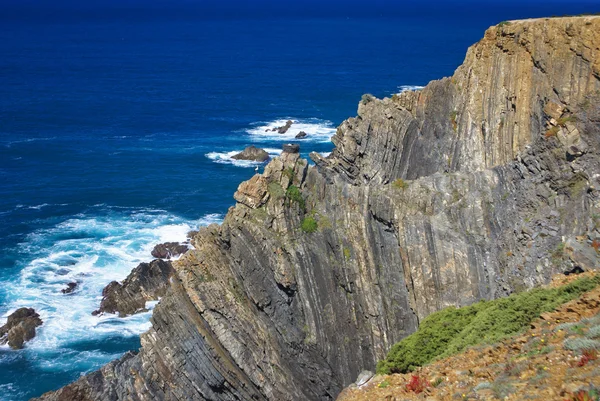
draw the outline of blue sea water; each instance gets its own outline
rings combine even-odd
[[[0,347],[0,400],[25,400],[61,386],[139,346],[139,334],[148,329],[150,312],[123,319],[112,316],[90,316],[100,303],[102,288],[112,280],[122,280],[137,263],[151,260],[150,251],[155,243],[184,239],[188,230],[219,221],[234,202],[232,195],[240,182],[251,177],[259,164],[233,161],[229,156],[251,144],[267,148],[273,156],[302,129],[309,137],[299,142],[303,156],[311,151],[328,152],[333,148],[329,140],[339,122],[354,114],[361,95],[368,92],[381,97],[451,74],[462,61],[467,47],[479,39],[487,27],[505,19],[550,13],[547,9],[509,10],[495,8],[451,16],[430,15],[349,17],[293,18],[282,16],[243,18],[209,18],[201,14],[187,13],[140,15],[130,10],[50,18],[16,9],[5,19],[0,15],[0,233],[0,326],[11,312],[20,306],[34,307],[45,321],[36,338],[20,351]],[[285,135],[264,132],[289,120],[294,120],[293,129]],[[80,283],[74,295],[63,295],[60,290],[73,281]],[[582,11],[570,3],[568,10]]]

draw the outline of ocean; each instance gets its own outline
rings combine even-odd
[[[7,18],[0,15],[0,236],[0,326],[17,307],[34,307],[45,323],[22,351],[0,346],[0,400],[21,401],[59,387],[139,346],[139,335],[150,327],[151,311],[123,319],[109,315],[95,317],[90,314],[100,304],[102,288],[113,280],[122,280],[137,263],[151,260],[150,252],[155,243],[184,240],[188,231],[220,221],[234,202],[232,195],[241,181],[249,179],[263,164],[233,160],[229,157],[249,145],[262,147],[275,157],[285,142],[298,142],[305,157],[312,151],[330,153],[336,125],[355,114],[361,95],[367,92],[382,97],[424,85],[430,80],[451,75],[464,58],[467,47],[481,38],[486,27],[506,19],[549,13],[544,8],[472,10],[468,15],[353,16],[290,16],[208,17],[200,13],[140,14],[130,10],[47,17],[15,8]],[[289,118],[295,122],[289,132],[283,135],[265,131],[284,124]],[[80,284],[73,294],[60,293],[70,281]],[[298,131],[306,131],[307,139],[294,140]],[[560,8],[579,11],[574,3]]]

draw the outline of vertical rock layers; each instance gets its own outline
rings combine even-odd
[[[393,344],[414,331],[423,317],[442,308],[498,297],[548,281],[551,275],[578,267],[589,269],[599,266],[600,232],[600,16],[516,21],[489,29],[481,41],[469,49],[464,63],[452,77],[434,81],[421,91],[405,93],[381,100],[365,95],[356,116],[342,123],[333,139],[336,148],[327,159],[313,153],[314,167],[290,149],[269,163],[264,172],[241,184],[223,224],[205,227],[192,239],[195,248],[173,263],[175,272],[166,295],[154,311],[151,329],[142,336],[142,348],[61,389],[40,397],[47,400],[331,400],[365,368],[372,368]]]

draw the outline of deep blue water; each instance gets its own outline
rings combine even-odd
[[[485,28],[505,19],[553,13],[546,9],[490,9],[451,16],[415,15],[386,18],[208,18],[202,15],[165,14],[141,17],[131,12],[52,18],[11,11],[11,18],[0,18],[0,253],[0,324],[18,306],[34,307],[45,321],[36,338],[19,352],[0,347],[0,400],[24,400],[61,386],[115,358],[127,350],[139,348],[139,334],[148,328],[150,312],[122,320],[113,316],[93,317],[89,314],[98,306],[103,286],[113,279],[122,280],[137,263],[150,260],[150,250],[156,242],[183,239],[187,231],[219,220],[234,202],[232,195],[240,182],[252,176],[256,164],[231,162],[228,155],[251,144],[267,148],[274,155],[291,136],[265,135],[265,129],[294,119],[293,134],[304,129],[310,136],[300,144],[302,153],[331,151],[330,137],[341,120],[354,115],[361,95],[368,92],[380,97],[448,75],[461,63],[467,48],[481,37]],[[76,293],[67,297],[59,291],[72,281],[80,283]],[[555,12],[582,11],[572,4]]]

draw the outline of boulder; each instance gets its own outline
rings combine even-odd
[[[263,162],[269,160],[269,155],[264,149],[258,148],[252,145],[247,147],[241,152],[233,156],[232,155],[232,159],[241,160],[245,160]]]
[[[176,242],[166,242],[168,243],[157,244],[152,251],[151,254],[154,258],[169,259],[179,256],[186,252],[189,249],[187,245]]]
[[[75,282],[71,282],[69,283],[68,283],[66,288],[65,288],[60,291],[64,294],[70,294],[74,292],[78,285],[79,284]]]
[[[304,131],[300,131],[295,137],[297,139],[304,139],[307,135],[308,134]]]
[[[23,348],[23,344],[36,336],[36,327],[40,326],[43,322],[33,308],[20,308],[13,313],[8,317],[7,322],[4,326],[0,327],[0,344],[4,345],[7,343],[13,349],[19,349]]]
[[[290,153],[299,153],[300,147],[300,145],[296,144],[284,144],[283,147],[283,152]]]
[[[146,311],[145,307],[146,301],[154,301],[165,295],[169,285],[169,280],[174,271],[170,262],[161,259],[157,259],[149,263],[142,263],[135,268],[122,283],[114,281],[108,284],[102,292],[103,298],[100,305],[100,308],[92,313],[94,315],[105,313],[118,313],[120,317],[124,317]]]

